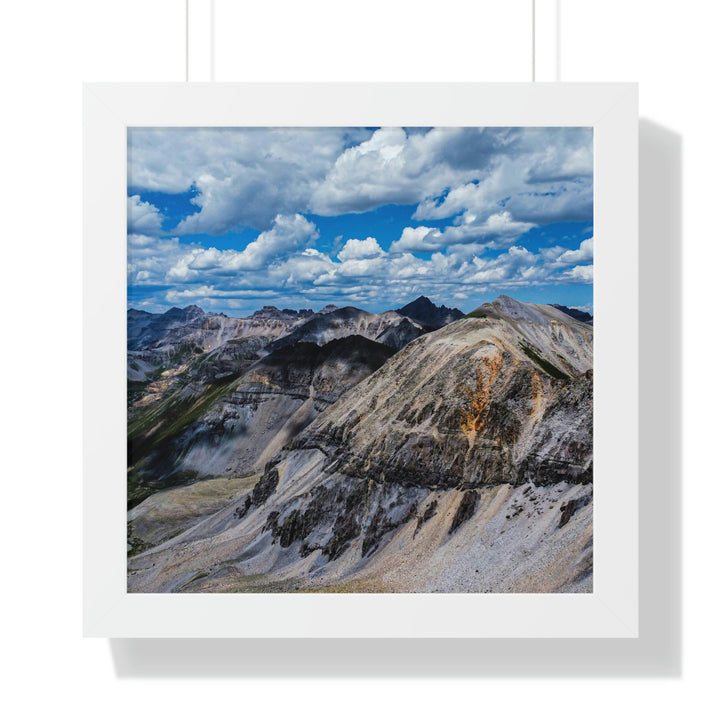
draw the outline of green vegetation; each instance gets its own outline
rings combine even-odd
[[[196,343],[192,342],[185,342],[173,347],[172,351],[168,354],[167,359],[166,366],[173,367],[180,364],[189,358],[195,355],[199,355],[204,353],[203,348]]]
[[[534,362],[547,374],[556,379],[563,380],[569,380],[571,377],[564,373],[551,363],[542,357],[537,350],[528,344],[521,341],[520,346],[524,353]]]
[[[209,576],[211,572],[207,571],[199,571],[189,580],[188,585],[190,585],[195,582]]]
[[[143,396],[150,381],[148,380],[143,381],[127,380],[127,402],[129,407]]]
[[[146,372],[144,380],[127,380],[127,401],[129,407],[141,398],[145,394],[150,383],[160,378],[164,368],[161,366],[156,368],[151,372]],[[136,364],[132,361],[131,367]]]
[[[234,388],[234,381],[200,386],[195,389],[188,386],[181,387],[168,398],[141,409],[128,423],[127,438],[128,460],[127,499],[128,509],[132,508],[161,488],[156,484],[149,485],[144,483],[138,471],[144,460],[151,454],[158,454],[153,463],[161,457],[168,461],[167,470],[173,466],[175,459],[172,453],[172,441],[206,413],[214,403]],[[197,479],[197,472],[184,469],[164,478],[161,484],[165,486],[183,484]]]
[[[198,393],[193,393],[188,386],[183,386],[165,400],[147,408],[145,412],[139,413],[128,423],[128,441],[132,441],[144,447],[143,455],[165,441],[177,436],[191,424],[203,416],[213,404],[232,389],[233,380],[225,383],[203,385]]]
[[[467,318],[475,318],[484,319],[488,317],[487,313],[478,311],[473,311],[464,316]]]
[[[151,548],[153,546],[140,539],[133,536],[132,532],[131,523],[127,522],[127,542],[130,547],[127,551],[128,558],[139,554]]]
[[[149,487],[140,483],[136,473],[129,471],[127,479],[127,509],[129,510],[136,506],[156,492],[158,489]]]
[[[190,469],[184,469],[176,472],[169,476],[167,480],[168,484],[175,486],[180,485],[186,485],[194,482],[199,478],[199,474],[196,470]]]

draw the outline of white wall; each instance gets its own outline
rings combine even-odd
[[[682,206],[669,193],[664,200],[678,208],[674,216],[658,203],[658,218],[682,216],[683,344],[684,375],[683,598],[684,661],[679,679],[652,676],[675,671],[673,661],[645,672],[622,666],[631,677],[583,678],[567,645],[568,667],[555,678],[498,677],[454,681],[394,677],[361,683],[345,679],[242,680],[118,679],[108,642],[81,640],[80,454],[81,232],[81,80],[184,80],[184,0],[28,0],[3,4],[0,14],[0,67],[3,73],[0,183],[3,215],[2,246],[4,408],[12,436],[4,445],[2,513],[6,699],[16,703],[14,715],[40,718],[66,710],[78,717],[181,717],[244,714],[279,716],[449,716],[457,713],[514,717],[698,715],[714,687],[718,630],[716,567],[717,466],[709,460],[715,441],[718,394],[715,374],[718,232],[713,214],[718,186],[717,71],[720,61],[715,38],[720,19],[717,4],[705,1],[561,0],[559,71],[562,80],[640,80],[642,116],[652,121],[650,132],[669,130],[682,147]],[[362,3],[274,0],[254,4],[216,0],[216,51],[214,66],[216,79],[391,80],[529,80],[530,0],[413,2],[367,0]],[[142,647],[115,646],[118,669],[142,665]],[[222,664],[243,651],[234,646],[215,646],[215,674],[233,674]],[[678,395],[659,373],[658,397]],[[438,653],[442,664],[442,646],[420,647],[410,653]],[[655,274],[652,252],[644,254],[646,276]],[[658,256],[658,271],[671,280],[667,259]],[[378,662],[393,656],[391,648],[377,650]],[[667,353],[676,353],[676,339],[670,331]],[[331,666],[344,662],[325,647]],[[277,645],[262,656],[272,666]],[[673,438],[658,437],[658,453]],[[665,558],[650,558],[661,574]],[[660,246],[658,255],[674,252]]]

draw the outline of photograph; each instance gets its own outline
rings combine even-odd
[[[592,127],[131,127],[127,129],[127,592],[132,593],[593,593],[593,364],[594,132]]]

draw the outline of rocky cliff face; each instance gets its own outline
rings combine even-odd
[[[315,396],[298,396],[297,401],[314,403],[314,412],[302,414],[303,429],[268,446],[253,460],[254,468],[266,463],[257,483],[203,523],[202,533],[191,527],[172,544],[137,555],[130,564],[129,589],[141,591],[194,591],[326,589],[362,591],[586,591],[592,588],[592,328],[549,306],[526,305],[504,297],[441,329],[415,339],[365,377],[321,409]],[[298,386],[280,358],[269,357],[255,367],[268,386]],[[314,393],[322,386],[316,370],[312,371]]]

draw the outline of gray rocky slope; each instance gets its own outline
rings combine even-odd
[[[549,306],[532,306],[503,297],[442,329],[418,337],[312,419],[285,444],[263,453],[264,471],[202,515],[174,526],[174,537],[154,537],[154,545],[129,559],[128,587],[131,592],[285,590],[448,592],[584,592],[592,590],[592,328]],[[161,518],[183,501],[188,488],[175,488],[140,504],[129,519],[139,527],[149,511]]]

